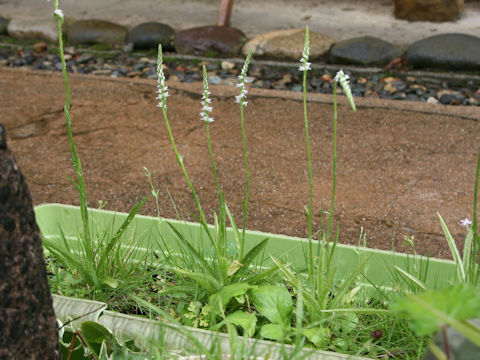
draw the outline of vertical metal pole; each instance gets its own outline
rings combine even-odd
[[[231,14],[233,6],[234,0],[220,0],[220,2],[217,21],[217,26],[229,26]]]

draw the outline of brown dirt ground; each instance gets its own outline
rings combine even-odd
[[[391,250],[393,241],[399,250],[404,235],[415,235],[417,252],[448,258],[449,252],[436,215],[439,211],[458,240],[464,239],[465,231],[458,223],[460,219],[472,216],[473,187],[480,126],[480,108],[455,107],[383,100],[357,99],[358,111],[354,114],[340,96],[338,135],[338,181],[335,220],[340,226],[340,243],[357,244],[361,227],[367,234],[367,246]],[[89,76],[71,76],[73,133],[84,167],[90,206],[98,206],[99,199],[105,201],[107,210],[127,211],[150,190],[143,166],[151,169],[154,185],[159,189],[161,216],[176,217],[167,192],[171,193],[177,206],[188,217],[187,209],[195,208],[181,172],[175,161],[159,109],[155,105],[155,82],[150,80],[118,80]],[[251,177],[251,190],[248,228],[305,237],[307,226],[303,209],[308,200],[305,141],[301,94],[251,89],[245,115]],[[26,178],[35,204],[52,203],[78,204],[78,197],[66,176],[74,174],[69,159],[63,111],[64,93],[61,74],[55,73],[0,69],[0,121],[6,126],[9,143]],[[210,220],[217,205],[207,148],[204,123],[199,120],[201,85],[169,82],[171,90],[168,111],[173,132],[187,168]],[[238,106],[231,100],[236,88],[212,86],[215,122],[210,126],[220,182],[231,210],[240,217],[245,182]],[[321,204],[329,206],[331,188],[332,96],[310,94],[309,115],[314,178],[315,218],[320,215]],[[151,198],[141,213],[155,215],[154,202]]]

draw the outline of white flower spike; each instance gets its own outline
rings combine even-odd
[[[304,49],[303,52],[302,57],[300,60],[301,64],[299,67],[299,71],[304,71],[311,70],[311,62],[308,62],[309,58],[309,54],[310,50],[309,45],[309,29],[307,25],[305,35]]]
[[[54,14],[59,17],[59,18],[63,20],[64,16],[63,11],[60,9],[58,9],[54,11]]]
[[[471,224],[472,226],[472,221],[467,218],[464,218],[466,219],[462,219],[460,222],[460,225],[468,228]]]
[[[209,123],[214,121],[215,120],[211,117],[210,116],[211,111],[212,113],[213,108],[211,105],[211,99],[209,98],[210,92],[208,89],[208,79],[207,75],[206,68],[207,67],[203,66],[203,90],[204,90],[201,103],[202,105],[202,110],[200,113],[201,119]]]
[[[246,76],[248,68],[249,63],[251,59],[252,52],[250,51],[245,60],[240,76],[238,76],[239,80],[239,83],[235,85],[240,88],[240,94],[234,97],[236,98],[235,102],[240,104],[243,106],[247,106],[246,96],[248,92],[245,86],[247,81]]]
[[[334,79],[335,82],[340,84],[342,87],[344,92],[348,99],[353,110],[354,111],[356,111],[356,107],[354,102],[353,97],[350,86],[348,81],[350,77],[342,71],[344,70],[342,69],[338,71]]]
[[[165,77],[163,69],[163,62],[162,47],[160,43],[158,48],[157,71],[157,85],[158,89],[157,91],[158,95],[155,99],[159,100],[157,107],[167,110],[166,99],[169,95],[168,91],[168,87],[165,82]]]

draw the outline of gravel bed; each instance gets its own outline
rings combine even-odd
[[[352,94],[359,97],[372,97],[405,101],[421,101],[435,104],[480,106],[480,76],[473,74],[461,74],[409,71],[400,64],[394,64],[389,68],[381,69],[375,68],[345,67],[345,72],[351,76]],[[69,46],[64,49],[68,72],[114,77],[123,77],[156,79],[156,56],[153,51],[141,53],[126,52],[121,50],[103,49],[93,46],[87,49],[81,49]],[[242,66],[242,59],[219,59],[203,58],[166,53],[164,57],[167,77],[172,77],[184,82],[202,81],[202,65],[206,65],[210,84],[235,85]],[[25,45],[0,43],[0,66],[38,70],[61,71],[62,67],[56,48],[43,43],[38,43]],[[252,62],[248,75],[249,86],[271,89],[302,91],[302,73],[298,71],[298,64],[262,60]],[[314,63],[308,78],[308,91],[328,94],[333,92],[333,78],[339,67],[321,63]]]

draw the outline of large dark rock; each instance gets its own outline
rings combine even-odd
[[[464,8],[464,0],[394,0],[394,14],[396,18],[411,21],[427,21],[438,22],[453,21],[459,17]]]
[[[243,32],[235,28],[220,26],[205,26],[184,30],[176,33],[174,43],[176,50],[181,53],[187,53],[217,55],[234,55],[239,53],[247,38]]]
[[[382,66],[387,64],[393,59],[402,55],[403,51],[401,48],[384,40],[375,37],[367,36],[349,39],[335,43],[330,50],[330,62],[337,64],[352,64],[359,65]]]
[[[110,45],[124,42],[128,32],[127,28],[121,25],[107,21],[99,20],[78,20],[69,25],[67,36],[70,43],[75,44],[103,44]]]
[[[0,17],[0,35],[6,35],[7,33],[7,27],[9,20],[1,16]]]
[[[5,128],[0,123],[0,335],[0,359],[62,359],[59,347],[56,317],[53,310],[52,299],[48,285],[41,241],[32,205],[32,201],[24,178],[17,165],[14,157],[7,147]]]
[[[474,36],[463,34],[442,34],[432,36],[414,43],[408,48],[406,57],[409,64],[417,68],[422,68],[426,67],[435,68],[441,68],[453,70],[475,70],[480,69],[480,38]]]
[[[140,49],[144,49],[157,48],[160,42],[164,49],[168,49],[172,42],[175,32],[170,26],[162,23],[154,22],[146,22],[138,25],[131,29],[128,35],[127,43],[133,43],[134,48]]]

